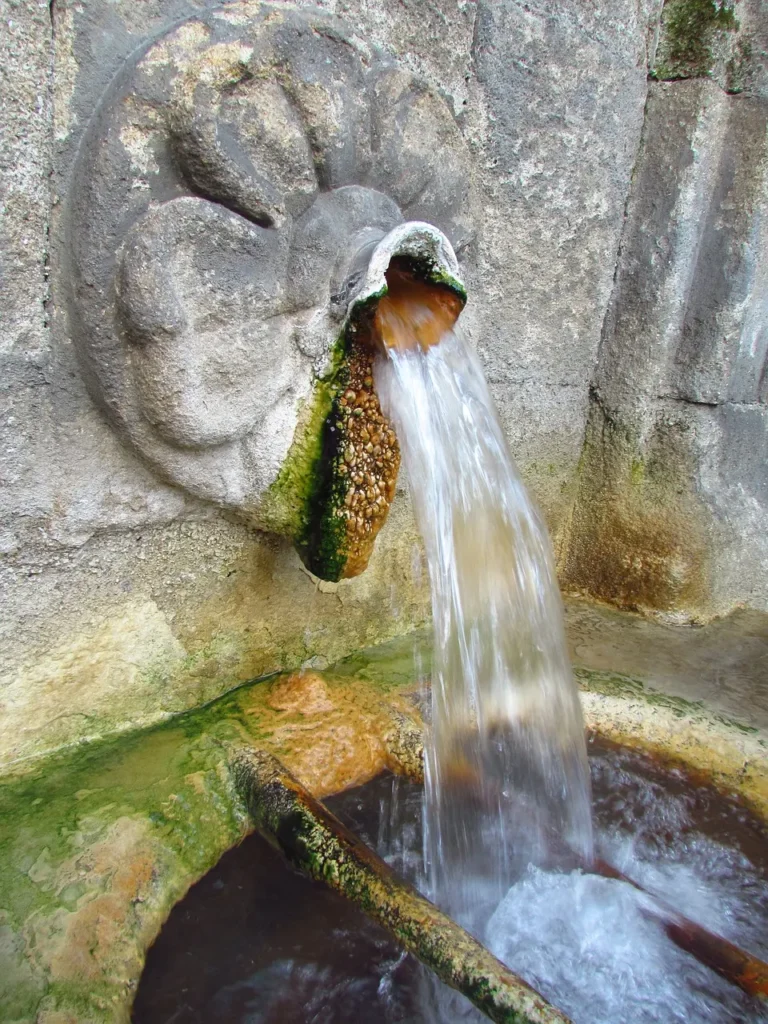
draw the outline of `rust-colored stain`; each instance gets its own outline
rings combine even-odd
[[[629,609],[667,611],[698,604],[705,572],[705,561],[700,535],[690,517],[684,517],[674,506],[651,508],[639,507],[635,496],[626,495],[602,504],[596,502],[590,511],[589,522],[583,525],[579,565],[571,568],[570,579],[578,588],[600,599]]]
[[[368,781],[386,768],[403,773],[412,772],[411,751],[406,743],[401,753],[392,735],[402,733],[409,724],[413,729],[412,709],[405,699],[395,696],[385,698],[360,686],[357,680],[329,680],[314,672],[298,672],[271,682],[265,703],[256,703],[250,713],[258,715],[262,746],[280,757],[303,784],[319,798]]]
[[[647,439],[642,441],[627,427],[616,423],[596,402],[591,412],[580,471],[580,491],[575,504],[561,581],[566,591],[582,593],[628,609],[643,611],[705,611],[710,588],[708,574],[710,540],[707,527],[707,514],[696,491],[692,467],[694,461],[684,424],[657,424]]]
[[[44,948],[48,947],[52,978],[60,981],[89,979],[95,981],[101,979],[108,965],[127,977],[138,972],[140,964],[137,949],[126,938],[135,932],[138,919],[135,913],[136,905],[147,899],[154,881],[156,862],[146,823],[133,818],[120,818],[103,841],[88,849],[71,863],[72,876],[87,879],[90,887],[98,892],[94,897],[83,899],[75,911],[62,916],[63,929],[40,939]]]
[[[452,329],[463,307],[463,302],[459,296],[446,287],[431,284],[420,279],[401,261],[393,260],[386,274],[388,292],[379,300],[374,319],[374,332],[376,339],[382,342],[386,348],[404,351],[420,346],[424,350],[438,343],[444,335]]]

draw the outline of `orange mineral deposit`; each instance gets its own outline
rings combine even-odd
[[[460,298],[444,286],[431,284],[417,278],[408,267],[392,262],[386,274],[388,292],[379,301],[374,320],[374,332],[387,348],[405,351],[419,346],[424,350],[438,343],[444,335],[452,329],[461,311],[463,304]]]

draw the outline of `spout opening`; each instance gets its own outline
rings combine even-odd
[[[429,348],[454,326],[467,300],[467,293],[459,273],[458,262],[452,247],[445,235],[432,225],[415,221],[399,225],[380,240],[370,253],[367,269],[359,287],[349,305],[344,332],[344,339],[370,345],[373,350],[390,349]]]
[[[395,256],[390,262],[385,275],[388,290],[377,302],[373,320],[373,343],[388,349],[403,351],[420,347],[425,350],[438,343],[444,335],[452,330],[465,304],[465,297],[440,279],[434,281],[429,269],[408,257]]]
[[[433,226],[424,222],[413,221],[399,225],[382,238],[372,251],[366,270],[349,304],[344,327],[344,336],[354,338],[364,336],[380,302],[389,296],[385,308],[406,298],[406,291],[422,291],[426,295],[434,289],[432,300],[435,305],[443,305],[452,312],[448,319],[453,325],[467,300],[467,293],[459,271],[458,262],[450,242],[443,233]]]

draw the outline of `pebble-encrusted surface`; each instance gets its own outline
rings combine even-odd
[[[325,418],[318,452],[310,459],[311,469],[304,481],[304,509],[299,530],[294,530],[298,549],[307,567],[319,577],[332,582],[359,575],[367,567],[377,535],[385,521],[394,496],[401,455],[395,431],[382,411],[374,385],[373,362],[377,352],[428,349],[452,329],[467,299],[462,284],[453,278],[447,279],[442,266],[395,255],[387,266],[385,286],[354,301],[335,351],[335,367],[322,383],[330,411]],[[314,419],[300,429],[294,448],[309,449],[307,432],[317,428]]]
[[[347,354],[337,375],[335,399],[325,427],[324,457],[326,461],[325,479],[319,490],[309,541],[303,553],[308,567],[321,578],[333,581],[358,575],[366,568],[378,533],[386,519],[394,495],[400,462],[399,446],[394,431],[382,411],[373,383],[372,350],[366,343],[352,338],[347,343]]]
[[[343,506],[334,510],[336,515],[345,521],[347,549],[347,561],[342,575],[346,577],[358,575],[367,565],[375,538],[384,522],[394,495],[400,462],[399,445],[394,431],[382,411],[373,383],[371,354],[356,343],[349,362],[349,386],[339,398],[337,408],[337,429],[342,430],[343,440],[337,471],[346,484]]]

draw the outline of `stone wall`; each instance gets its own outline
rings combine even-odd
[[[448,106],[471,157],[471,194],[458,256],[471,298],[463,320],[481,355],[514,452],[556,536],[567,586],[613,600],[671,611],[710,613],[744,602],[766,607],[765,358],[765,248],[759,212],[765,203],[763,39],[755,8],[737,3],[740,28],[704,25],[706,66],[682,67],[679,49],[664,42],[665,73],[700,77],[648,86],[659,35],[660,0],[622,1],[595,9],[573,0],[544,4],[494,0],[419,0],[395,5],[379,0],[340,0],[320,6],[348,20],[361,47],[392,53],[401,68],[429,81]],[[121,441],[86,389],[63,299],[70,263],[64,210],[81,183],[73,173],[82,136],[106,87],[138,46],[211,6],[189,0],[1,2],[4,108],[0,131],[3,201],[0,327],[2,410],[0,533],[3,614],[0,629],[0,759],[5,763],[88,737],[144,724],[207,700],[240,682],[273,669],[327,660],[425,621],[429,604],[418,545],[402,483],[367,573],[337,585],[322,585],[308,575],[288,542],[257,530],[168,482]]]
[[[646,106],[642,140],[633,175],[611,299],[606,312],[593,386],[569,546],[563,560],[564,585],[625,606],[688,616],[722,614],[738,603],[765,609],[768,598],[768,284],[768,62],[768,15],[764,4],[745,2],[736,5],[735,16],[717,18],[711,5],[677,2],[666,5],[664,30]],[[698,35],[675,37],[691,28],[690,11],[710,11],[710,23],[693,22]]]

